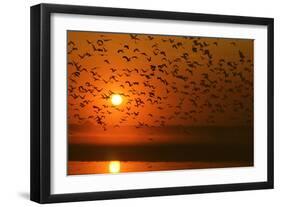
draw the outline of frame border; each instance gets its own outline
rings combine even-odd
[[[274,84],[274,18],[268,18],[222,15],[194,13],[173,12],[167,11],[144,10],[98,7],[68,5],[50,4],[39,4],[31,7],[30,14],[30,46],[31,52],[30,57],[31,69],[30,73],[31,79],[31,106],[30,140],[31,144],[30,153],[30,200],[40,203],[67,202],[96,200],[159,196],[204,193],[234,191],[265,189],[274,189]],[[267,54],[268,61],[267,66],[268,79],[267,90],[268,94],[267,101],[268,107],[267,128],[267,181],[263,182],[257,182],[229,184],[176,187],[128,190],[92,192],[61,194],[51,194],[50,189],[51,185],[50,172],[51,165],[50,156],[51,143],[50,142],[50,102],[51,98],[50,87],[50,17],[52,13],[78,14],[91,15],[142,18],[159,19],[189,21],[242,24],[267,26],[268,43]]]

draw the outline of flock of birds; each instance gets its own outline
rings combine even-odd
[[[68,117],[70,122],[81,123],[88,121],[107,130],[109,126],[119,127],[125,124],[133,125],[137,128],[186,123],[186,124],[217,125],[227,122],[238,125],[251,124],[253,120],[253,52],[241,46],[245,40],[176,36],[93,33],[85,38],[69,38],[68,45]],[[111,96],[116,93],[122,96],[124,103],[120,106],[114,106],[110,101]]]

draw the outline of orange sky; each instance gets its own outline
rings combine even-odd
[[[247,125],[253,125],[253,40],[237,39],[208,38],[150,35],[136,35],[113,33],[68,31],[68,38],[68,124],[81,124],[90,123],[105,130],[109,126],[138,126],[197,125],[201,126],[210,125],[224,126]],[[113,93],[123,94],[124,102],[121,106],[113,107],[108,97]]]

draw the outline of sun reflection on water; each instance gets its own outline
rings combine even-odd
[[[110,161],[109,164],[108,169],[110,173],[119,173],[120,171],[121,165],[120,161]]]

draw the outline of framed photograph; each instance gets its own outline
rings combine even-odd
[[[63,202],[201,193],[273,188],[273,19],[267,18],[188,13],[63,5],[41,4],[31,7],[31,200],[41,203]]]

